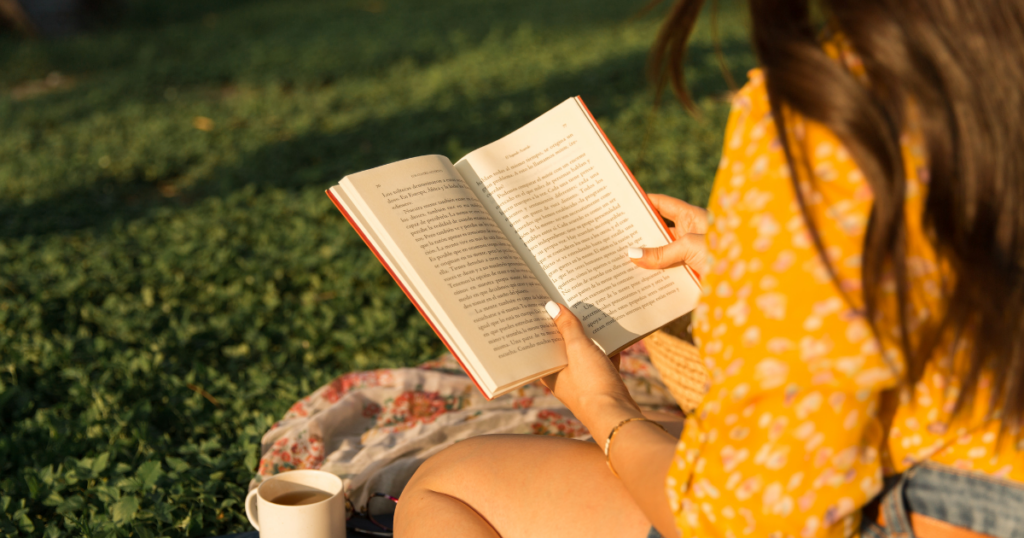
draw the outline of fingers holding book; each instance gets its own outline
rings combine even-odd
[[[673,197],[661,194],[648,194],[648,198],[660,216],[673,222],[677,235],[694,234],[706,234],[708,227],[708,214],[706,210]]]
[[[687,265],[700,274],[706,274],[707,252],[704,234],[689,233],[677,237],[674,241],[665,246],[647,248],[641,247],[628,247],[627,256],[638,266],[649,269],[665,269],[682,265]]]
[[[663,246],[646,248],[641,246],[628,247],[627,256],[638,266],[649,269],[666,269],[682,265],[686,265],[700,274],[706,273],[707,251],[704,236],[708,230],[709,222],[707,210],[670,196],[659,194],[649,194],[648,198],[659,215],[673,224],[672,234],[675,238],[672,243]]]

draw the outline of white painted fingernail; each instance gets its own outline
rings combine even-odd
[[[546,303],[544,308],[551,318],[554,319],[559,315],[561,311],[559,305],[553,301],[550,301]]]
[[[644,253],[643,249],[638,247],[629,247],[627,253],[629,258],[634,259],[638,259],[643,257]]]

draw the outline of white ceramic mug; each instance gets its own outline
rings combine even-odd
[[[296,470],[282,473],[269,478],[248,493],[245,502],[245,509],[248,520],[260,534],[260,538],[346,538],[346,511],[342,480],[334,474],[317,470]],[[293,499],[326,494],[330,497],[310,504],[278,504],[273,501],[289,497]]]

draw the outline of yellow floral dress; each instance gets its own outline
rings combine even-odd
[[[711,222],[707,240],[711,261],[704,282],[704,297],[694,316],[694,336],[712,379],[712,387],[698,410],[688,419],[667,478],[668,495],[681,536],[857,536],[862,507],[881,491],[884,476],[902,472],[917,462],[928,460],[966,470],[1024,482],[1024,457],[1008,435],[997,447],[998,422],[986,419],[989,410],[978,408],[970,420],[950,422],[958,385],[950,373],[949,346],[940,346],[919,384],[901,395],[886,438],[878,412],[881,392],[895,386],[904,366],[895,334],[883,331],[881,347],[859,310],[862,306],[860,261],[873,194],[859,168],[832,132],[795,114],[786,115],[796,162],[810,162],[811,173],[797,172],[808,206],[843,291],[836,286],[812,241],[797,201],[770,109],[762,71],[753,70],[745,87],[735,97],[709,207]],[[901,143],[907,168],[908,263],[913,283],[911,326],[916,327],[939,311],[941,268],[919,222],[928,179],[921,142],[911,123]],[[856,58],[846,57],[833,47],[829,52],[856,68]],[[980,401],[986,401],[985,378]]]

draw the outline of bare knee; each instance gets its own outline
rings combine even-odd
[[[456,528],[460,530],[459,535],[468,536],[497,537],[496,533],[490,525],[471,505],[470,497],[475,490],[489,487],[486,483],[488,470],[487,445],[493,445],[496,440],[485,438],[494,436],[472,438],[458,442],[427,459],[414,474],[404,489],[395,514],[396,536],[409,537],[443,535]]]
[[[510,538],[536,536],[539,528],[549,529],[552,535],[571,537],[639,534],[650,526],[621,483],[607,471],[601,450],[593,443],[543,436],[517,435],[495,435],[473,438],[460,442],[428,459],[412,478],[401,497],[396,514],[396,527],[406,531],[395,535],[406,537],[428,536],[418,524],[428,519],[440,530],[433,535],[492,536],[491,531]],[[450,532],[453,527],[473,530],[459,533]]]
[[[405,491],[418,488],[453,495],[457,485],[466,485],[466,480],[486,478],[487,470],[492,465],[493,457],[489,457],[495,444],[500,444],[507,435],[489,435],[470,438],[456,443],[427,459],[414,474],[406,487]]]

